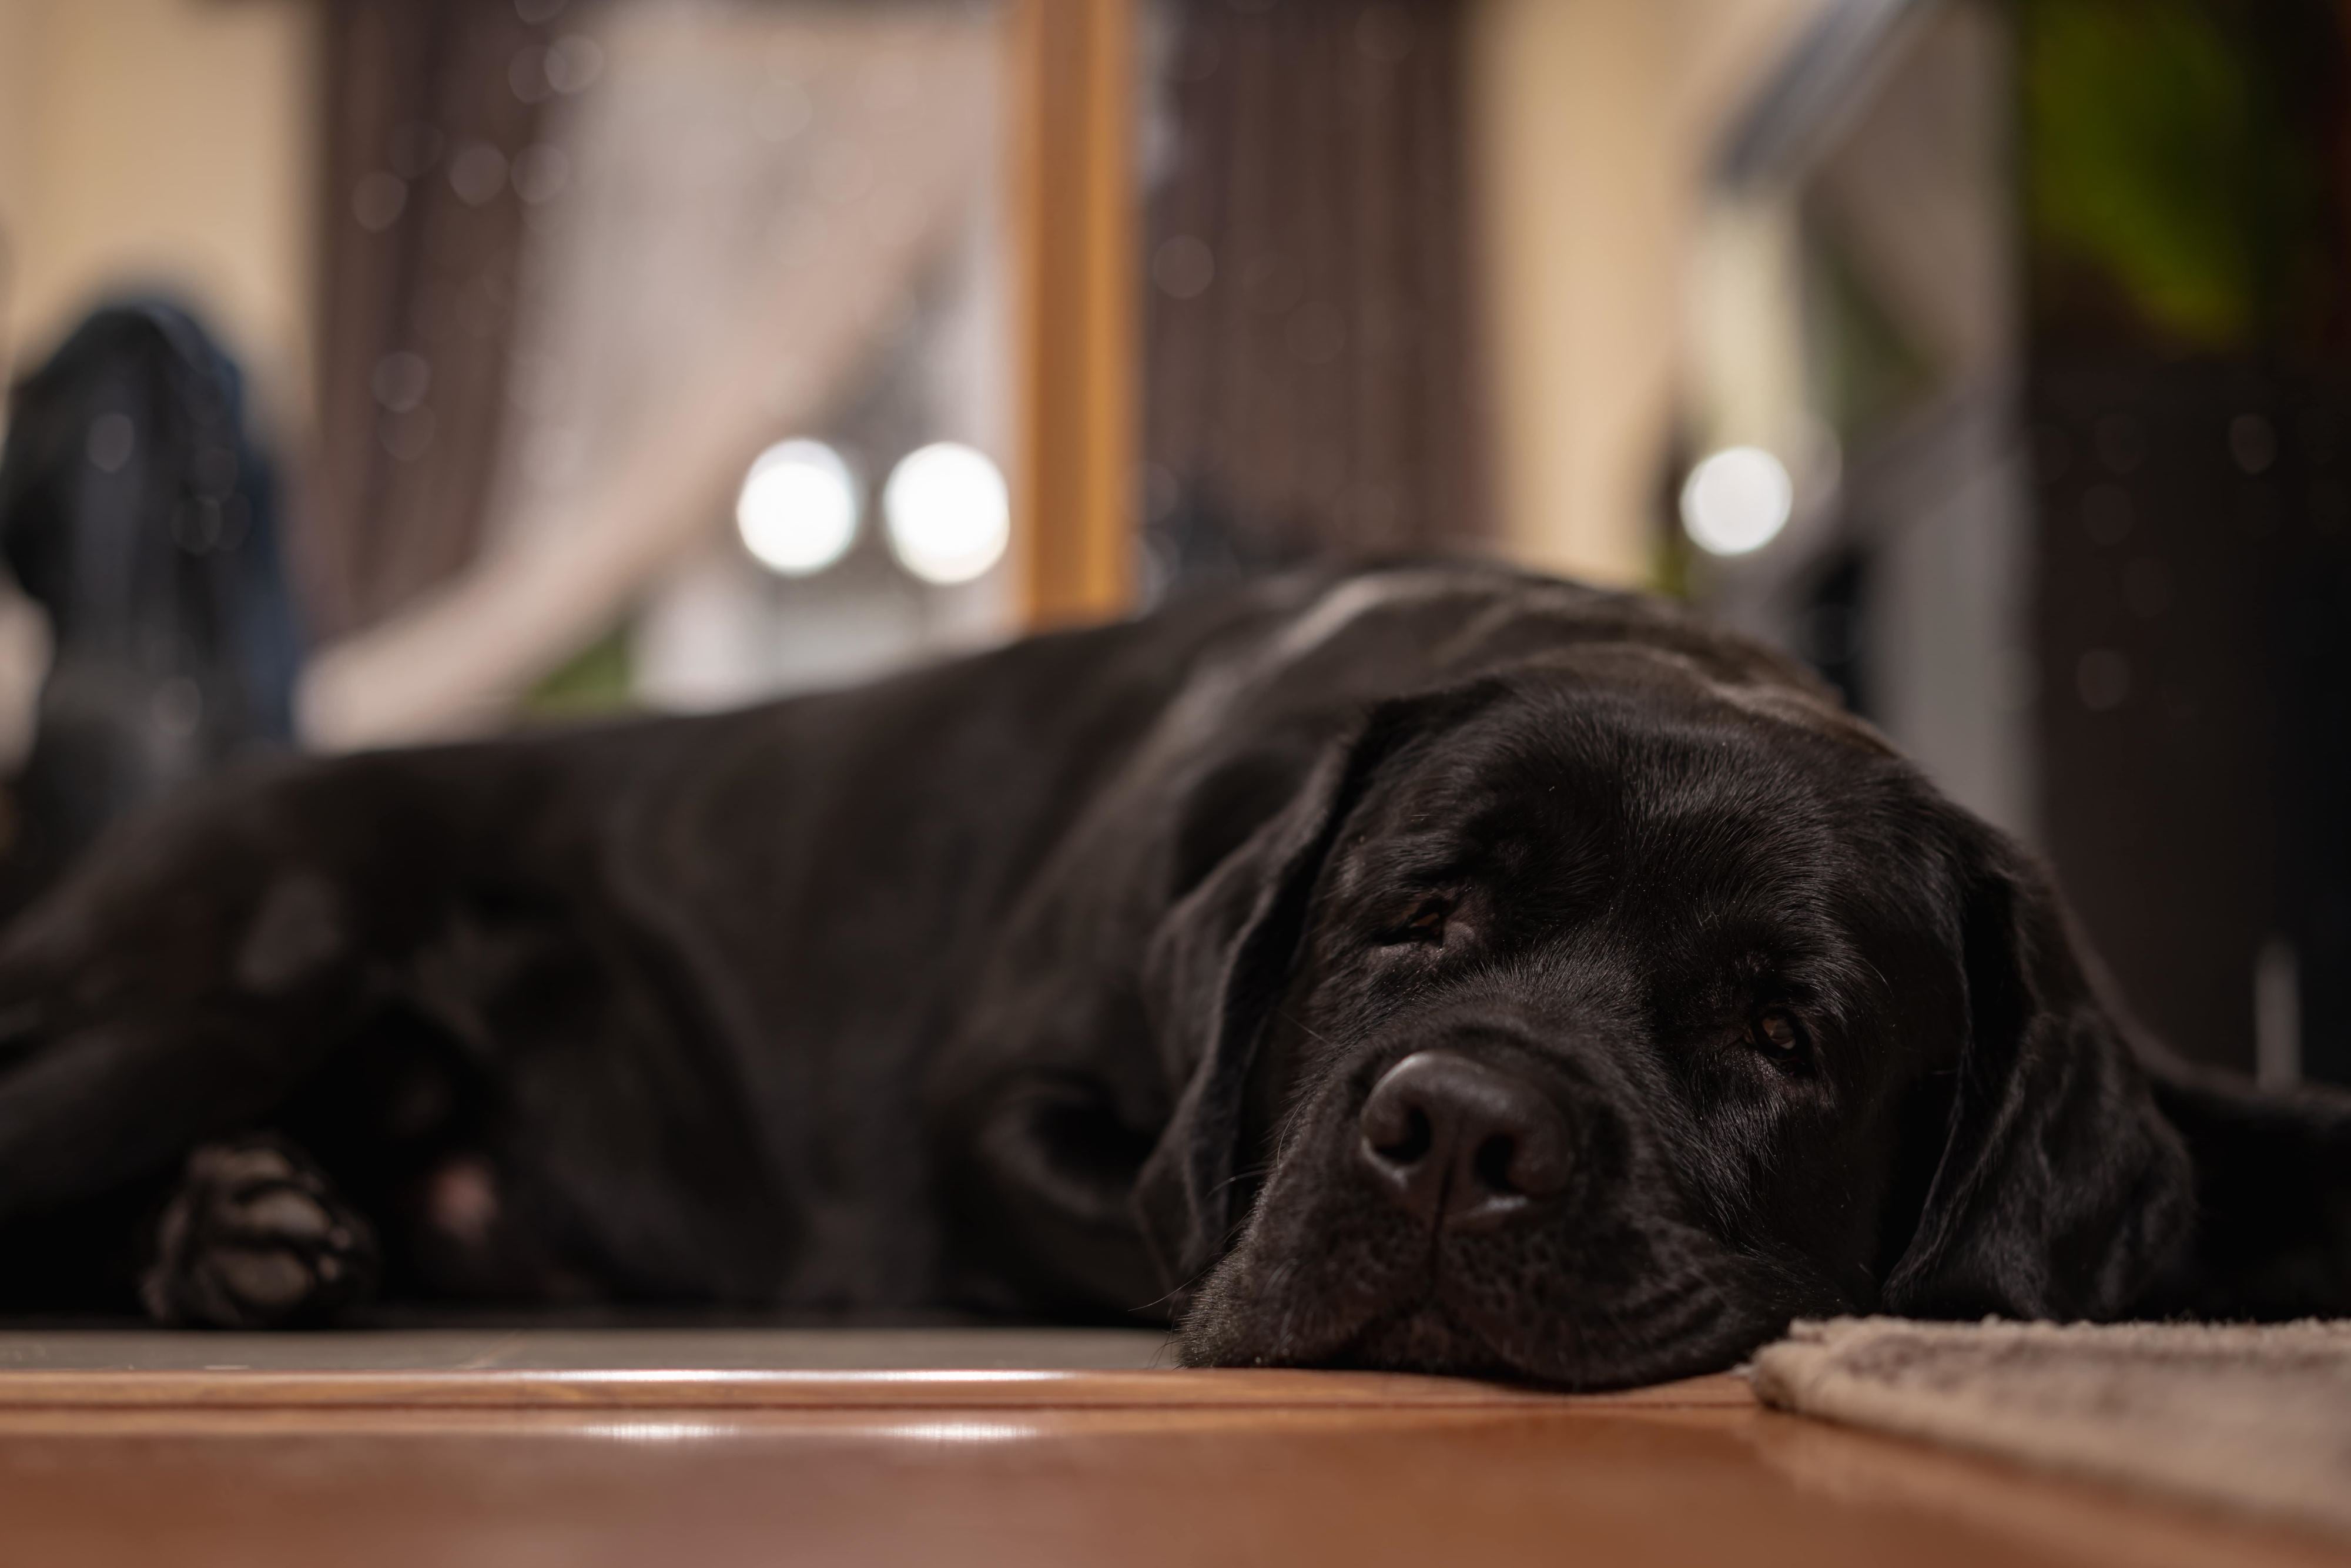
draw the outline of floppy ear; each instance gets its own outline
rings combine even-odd
[[[2047,874],[2006,837],[1957,813],[1961,942],[1969,1019],[1943,1146],[1916,1231],[1886,1283],[1887,1311],[1927,1318],[2105,1319],[2127,1313],[2184,1249],[2194,1220],[2193,1175],[2179,1137],[2158,1112],[2119,1019],[2100,996]]]
[[[1381,703],[1353,730],[1321,748],[1278,809],[1211,863],[1195,863],[1183,876],[1198,878],[1175,903],[1150,942],[1144,970],[1145,1004],[1170,1081],[1184,1084],[1170,1121],[1141,1169],[1132,1202],[1161,1279],[1181,1292],[1215,1260],[1238,1223],[1235,1198],[1246,1099],[1269,1019],[1289,980],[1322,869],[1351,811],[1381,764],[1433,727],[1461,717],[1491,699],[1493,688],[1481,685]],[[1203,820],[1233,812],[1236,779],[1260,790],[1270,782],[1263,759],[1242,758],[1204,778],[1181,838],[1187,846],[1218,845],[1220,822]]]

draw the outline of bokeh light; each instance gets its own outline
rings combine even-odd
[[[1792,510],[1793,486],[1786,466],[1770,453],[1754,446],[1735,446],[1718,451],[1699,462],[1691,471],[1680,494],[1680,508],[1685,528],[1693,541],[1713,555],[1730,556],[1750,553],[1771,542],[1785,528]]]
[[[984,574],[1003,557],[1010,537],[1007,485],[996,465],[978,450],[956,443],[936,443],[910,453],[898,463],[883,488],[883,505],[888,538],[893,553],[909,572],[928,582],[944,585],[967,582]]]
[[[839,560],[855,540],[860,500],[854,476],[839,452],[820,442],[799,438],[771,446],[753,461],[736,506],[738,528],[747,549],[766,567],[786,576],[808,576],[822,570]]]

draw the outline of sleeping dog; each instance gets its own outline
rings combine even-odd
[[[872,685],[736,713],[290,764],[214,788],[120,829],[0,942],[0,1218],[7,1303],[24,1310],[140,1300],[163,1322],[247,1326],[329,1320],[363,1301],[671,1302],[864,1320],[945,1312],[1078,1321],[1173,1319],[1191,1363],[1379,1366],[1613,1386],[1724,1367],[1799,1314],[2283,1315],[2351,1309],[2351,1099],[2262,1096],[2165,1062],[2136,1040],[2032,859],[1949,801],[1797,666],[1660,604],[1481,565],[1272,578],[1112,627],[1041,637]]]

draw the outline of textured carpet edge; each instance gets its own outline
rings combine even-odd
[[[1749,1374],[1758,1398],[1776,1408],[2016,1461],[2024,1465],[2351,1535],[2351,1323],[2315,1323],[2254,1327],[2158,1324],[2067,1325],[1988,1321],[1980,1324],[1930,1324],[1887,1319],[1844,1319],[1792,1324],[1788,1337],[1757,1353]]]

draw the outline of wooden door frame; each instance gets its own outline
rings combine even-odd
[[[1134,161],[1137,101],[1136,0],[1012,0],[1009,18],[1018,376],[1017,443],[1011,483],[1019,621],[1029,629],[1102,620],[1130,609],[1134,593],[1139,428],[1139,204]]]

